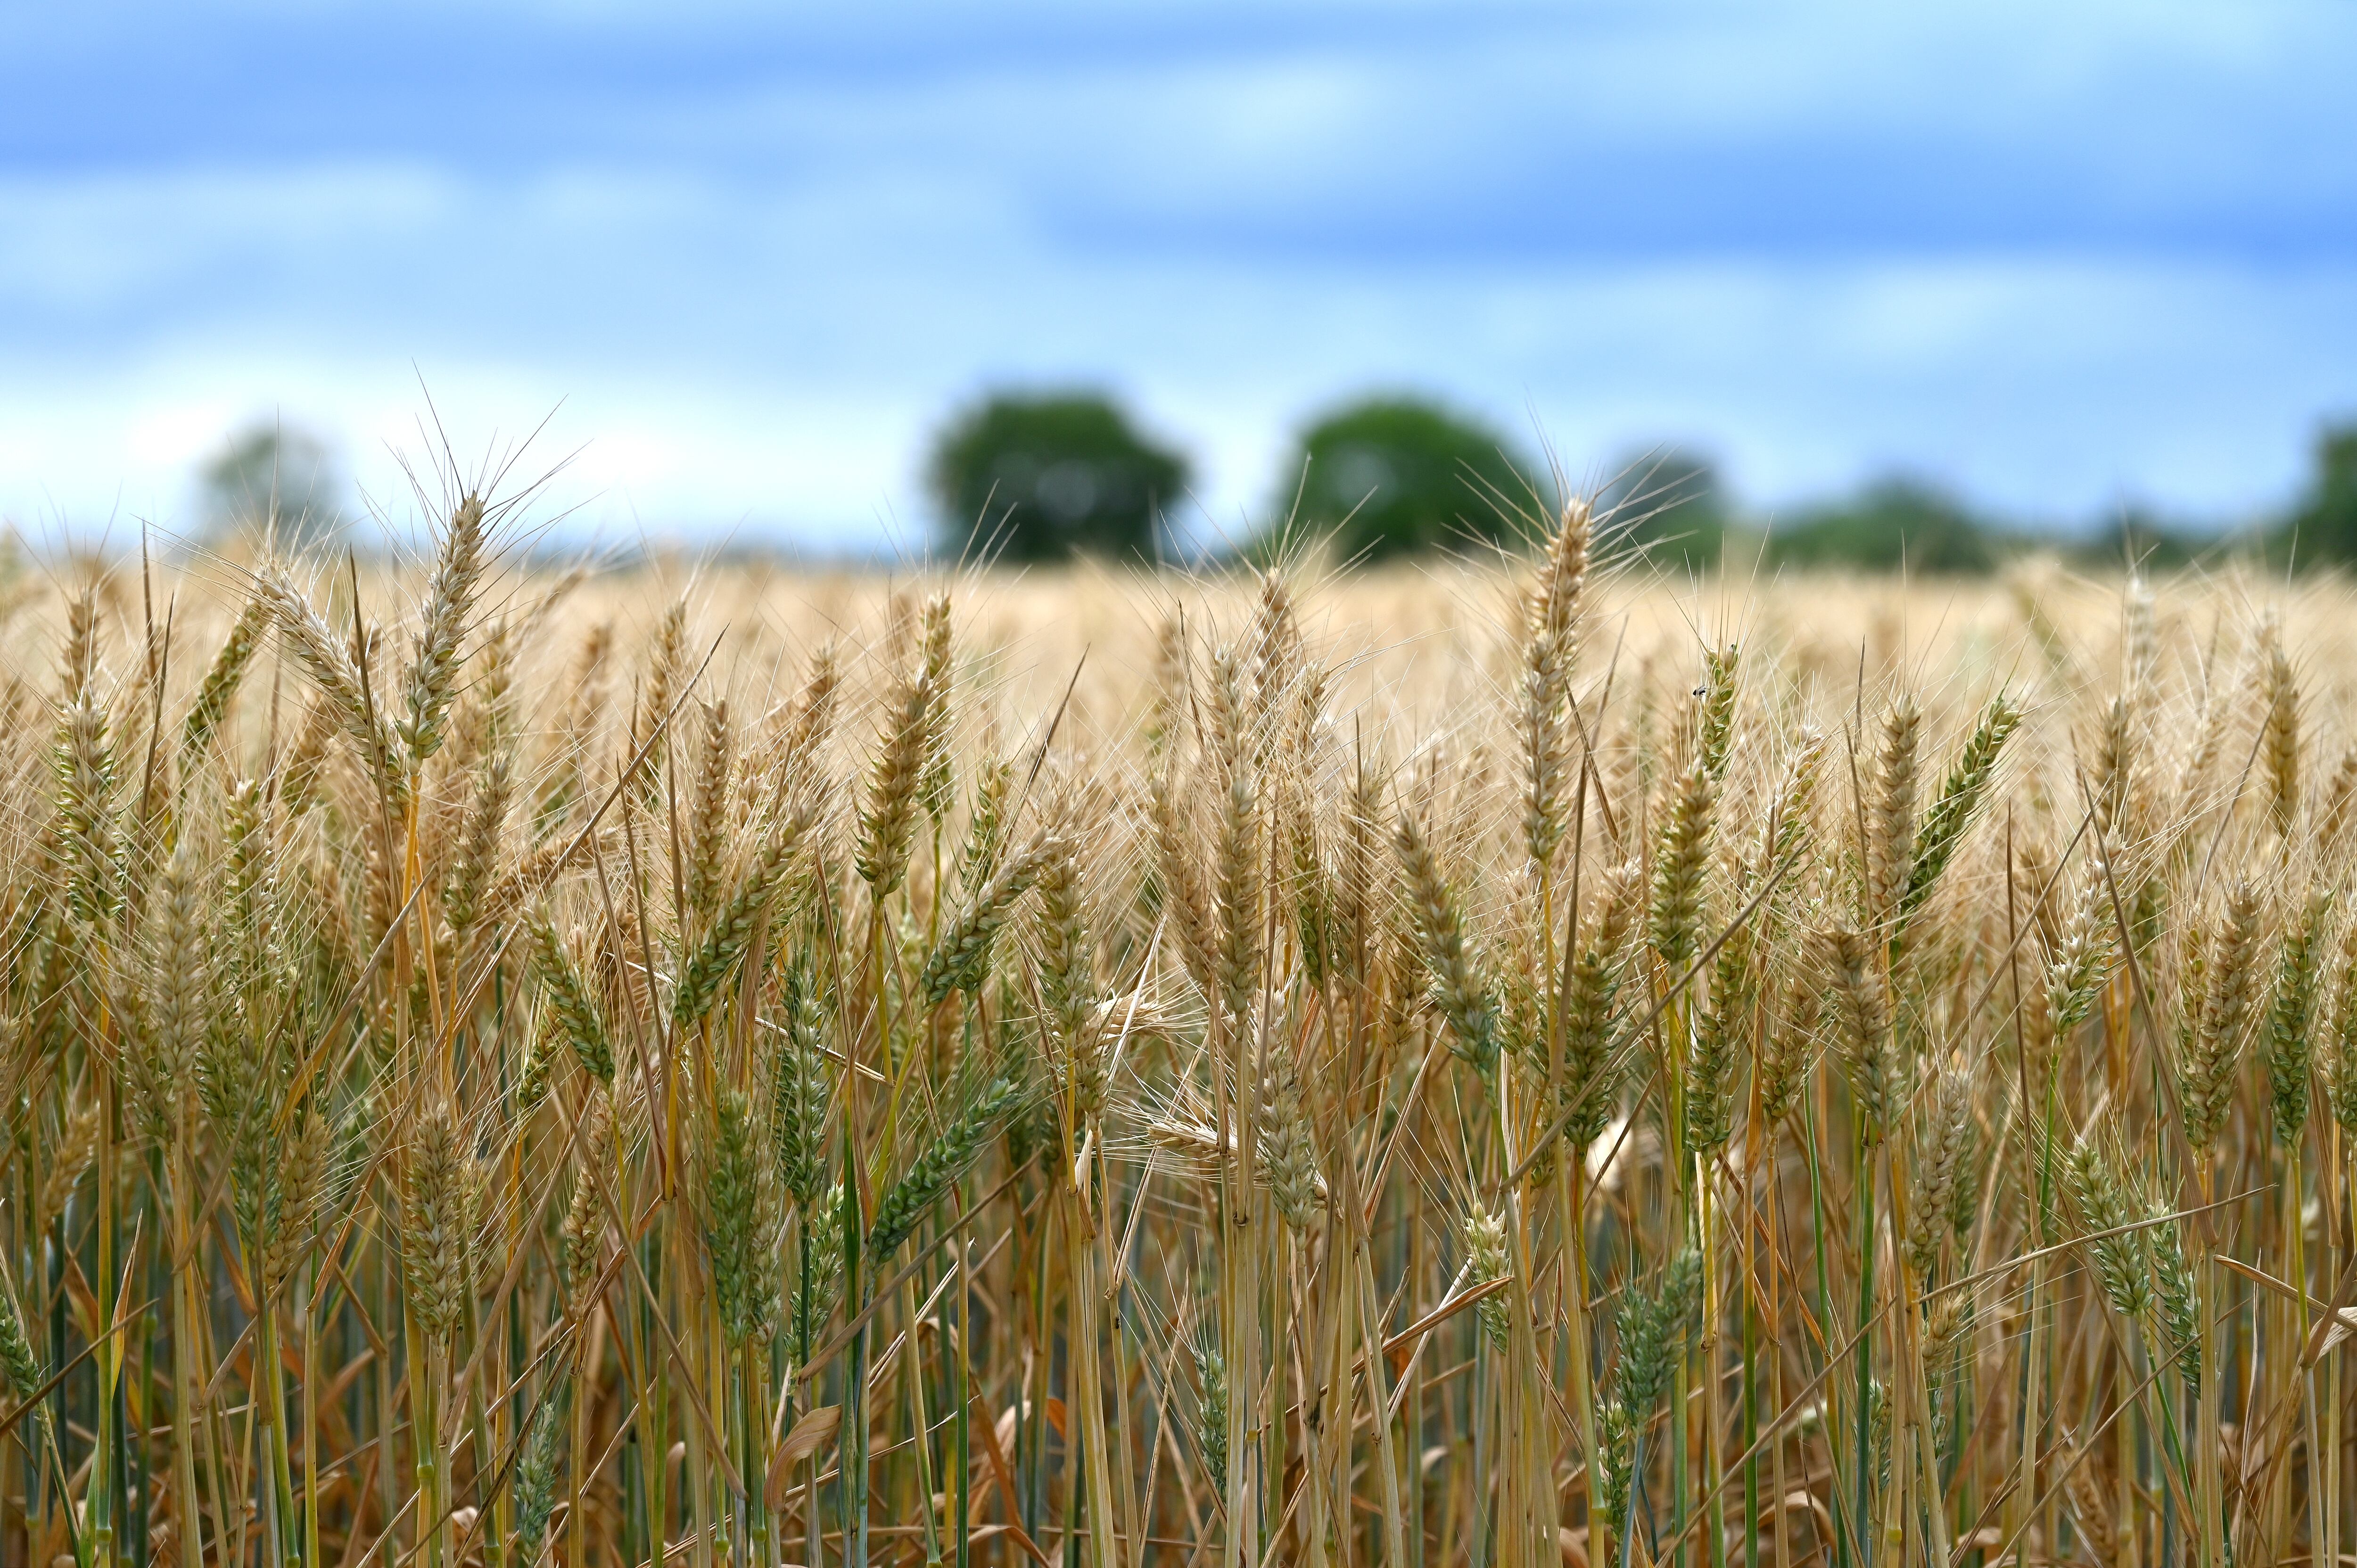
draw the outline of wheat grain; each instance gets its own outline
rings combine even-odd
[[[69,1369],[15,1436],[37,1466],[5,1465],[12,1554],[155,1560],[505,1562],[843,1562],[887,1527],[985,1568],[1041,1553],[1111,1568],[1138,1535],[1212,1559],[1529,1566],[1567,1538],[1594,1561],[1775,1563],[1826,1549],[1912,1563],[2009,1541],[2023,1561],[2269,1561],[2309,1552],[2347,1392],[2267,1279],[2330,1285],[2357,1103],[2357,932],[2347,926],[2349,779],[2308,753],[2347,737],[2345,586],[2239,575],[2105,585],[2030,571],[2023,605],[1966,585],[1646,584],[1575,503],[1523,560],[1361,572],[975,574],[910,588],[856,575],[642,568],[553,580],[495,550],[491,497],[421,566],[339,560],[314,599],[304,561],[173,585],[176,662],[104,573],[17,595],[0,640],[0,1063],[13,1119],[0,1147],[0,1362],[13,1401]],[[1860,721],[1851,792],[1825,784]]]

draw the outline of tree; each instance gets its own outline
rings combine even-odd
[[[1691,569],[1705,570],[1718,565],[1730,508],[1717,467],[1708,457],[1671,447],[1626,457],[1596,498],[1606,537],[1615,543],[1641,547],[1647,558],[1658,563],[1682,562]]]
[[[1842,566],[1939,575],[1964,575],[1988,572],[1997,564],[2003,536],[1949,494],[1920,479],[1895,477],[1877,482],[1852,499],[1802,511],[1791,525],[1774,530],[1769,541],[1770,558],[1776,563],[1814,566]]]
[[[243,530],[270,530],[276,543],[290,551],[331,541],[341,534],[348,522],[345,480],[326,443],[308,433],[274,422],[253,426],[231,438],[225,449],[201,470],[202,509],[206,536],[219,540]]]
[[[1279,502],[1279,516],[1291,515],[1290,533],[1330,538],[1344,557],[1374,560],[1432,548],[1450,542],[1499,541],[1520,532],[1512,509],[1530,500],[1530,486],[1499,434],[1430,401],[1413,397],[1375,397],[1351,403],[1316,421],[1303,433]]]
[[[989,548],[1011,562],[1047,562],[1082,553],[1110,557],[1155,557],[1161,520],[1189,483],[1186,458],[1141,436],[1120,408],[1100,393],[1071,392],[1041,395],[994,394],[954,418],[937,438],[927,478],[940,514],[941,536],[948,549]]]
[[[2300,564],[2357,564],[2357,423],[2329,426],[2319,435],[2315,448],[2315,469],[2307,491],[2282,527],[2285,547],[2295,552]]]

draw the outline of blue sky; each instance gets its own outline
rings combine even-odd
[[[996,382],[1106,384],[1196,458],[1202,526],[1233,532],[1267,508],[1289,432],[1322,404],[1369,387],[1431,388],[1593,478],[1634,447],[1679,441],[1714,451],[1744,497],[1775,510],[1904,467],[2027,516],[2084,521],[2134,500],[2228,520],[2289,494],[2319,420],[2357,412],[2357,140],[2346,112],[2357,12],[2342,0],[1921,4],[1303,0],[867,5],[515,4],[13,6],[0,12],[0,515],[38,531],[135,516],[186,522],[192,469],[235,426],[274,413],[333,436],[370,490],[393,494],[389,445],[416,449],[421,378],[463,451],[518,436],[557,409],[541,451],[579,454],[556,490],[607,536],[737,534],[860,550],[921,536],[923,435],[949,406]]]

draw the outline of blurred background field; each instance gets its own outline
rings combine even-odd
[[[1212,628],[1248,614],[1262,590],[1260,572],[1249,568],[1156,569],[1092,560],[1019,567],[831,565],[668,552],[604,564],[511,552],[492,614],[538,617],[519,664],[560,688],[576,682],[585,640],[641,646],[676,604],[690,604],[722,690],[754,713],[785,703],[810,657],[830,645],[854,668],[888,654],[889,630],[929,592],[954,592],[974,681],[1014,731],[1028,728],[1071,696],[1064,739],[1110,757],[1136,746],[1170,628]],[[1698,645],[1730,638],[1774,660],[1794,700],[1836,714],[1849,696],[1897,683],[1964,701],[1996,685],[2044,688],[2070,700],[2101,681],[2118,635],[2123,575],[2115,564],[2077,564],[2044,551],[1976,575],[1921,577],[1814,567],[1691,576],[1628,545],[1598,561],[1577,666],[1580,680],[1604,698],[1678,680]],[[1527,562],[1518,551],[1341,565],[1329,554],[1297,553],[1280,567],[1299,596],[1304,629],[1326,653],[1334,708],[1362,734],[1442,746],[1480,728],[1514,689],[1512,641]],[[2271,617],[2298,641],[2303,676],[2330,707],[2357,702],[2357,593],[2339,573],[2286,575],[2247,556],[2149,576],[2157,626],[2196,663],[2232,664],[2254,624]],[[145,605],[137,564],[0,555],[0,645],[17,675],[36,684],[71,598],[91,583],[119,629],[154,614],[173,618],[175,639],[199,647],[227,633],[263,555],[247,537],[155,572]],[[415,564],[395,553],[356,557],[364,614],[382,616],[406,597]],[[351,614],[342,570],[314,559],[311,584],[338,618]]]

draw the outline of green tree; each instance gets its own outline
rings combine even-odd
[[[2283,544],[2301,564],[2357,564],[2357,424],[2342,424],[2326,427],[2316,440],[2314,471],[2306,492],[2282,525]]]
[[[1512,510],[1531,499],[1524,471],[1498,433],[1426,399],[1378,396],[1357,402],[1318,419],[1304,431],[1278,501],[1278,516],[1291,516],[1290,533],[1331,539],[1344,557],[1375,560],[1457,542],[1498,541],[1519,533]]]
[[[252,426],[231,438],[220,455],[203,467],[199,475],[204,533],[216,541],[243,530],[269,530],[278,545],[292,550],[332,541],[342,533],[349,521],[346,481],[327,444],[309,433],[274,422]]]
[[[1811,566],[1842,566],[1939,575],[1966,575],[1988,572],[1998,564],[2004,536],[1948,493],[1921,480],[1900,477],[1878,481],[1850,499],[1803,510],[1788,525],[1775,528],[1769,540],[1769,558],[1775,563]]]
[[[1041,395],[993,394],[956,416],[937,437],[928,472],[929,487],[939,511],[942,541],[949,551],[983,548],[1016,562],[1050,561],[1082,553],[1117,558],[1155,556],[1162,521],[1189,483],[1186,458],[1141,436],[1120,407],[1100,393],[1070,392]]]
[[[1641,547],[1649,560],[1663,564],[1681,562],[1694,570],[1708,569],[1718,565],[1730,508],[1718,470],[1711,459],[1692,452],[1674,448],[1655,450],[1624,459],[1596,499],[1605,534],[1613,542]]]

